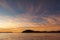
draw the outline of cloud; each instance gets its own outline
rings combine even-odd
[[[29,15],[26,14],[22,14],[24,15],[17,15],[15,20],[16,20],[20,21],[22,24],[29,25],[24,27],[32,27],[36,26],[40,27],[45,26],[52,26],[50,27],[57,25],[55,26],[59,26],[60,22],[60,17],[52,16],[51,15],[46,17],[42,16],[41,17],[37,16],[32,16],[28,14]],[[37,21],[33,21],[36,19],[39,19]],[[34,26],[31,26],[32,25]]]
[[[5,1],[4,0],[0,0],[0,5],[6,9],[14,13],[15,16],[10,16],[8,15],[4,16],[0,16],[0,26],[2,26],[4,29],[4,27],[7,28],[15,27],[13,28],[18,27],[44,27],[49,26],[47,27],[52,27],[57,26],[55,27],[60,27],[59,23],[60,25],[60,16],[56,15],[55,16],[56,12],[54,15],[49,15],[52,13],[48,10],[49,8],[50,5],[51,8],[50,4],[48,7],[47,5],[42,2],[38,3],[33,3],[27,2],[22,4],[22,2],[19,3],[18,1],[16,4],[18,7],[20,12],[20,10],[26,11],[22,13],[16,13],[13,8],[11,8],[9,4]],[[25,5],[26,7],[24,10]],[[13,7],[14,7],[14,6],[13,5]],[[16,14],[18,15],[15,15]],[[7,26],[7,24],[8,24],[8,25]],[[4,25],[4,26],[3,27],[3,25]]]
[[[9,12],[14,13],[16,12],[14,11],[6,0],[0,0],[0,5],[4,8],[8,10]]]

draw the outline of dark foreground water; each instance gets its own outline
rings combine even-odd
[[[0,33],[0,40],[60,40],[60,33]]]

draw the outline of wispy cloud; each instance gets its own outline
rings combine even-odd
[[[8,28],[11,28],[11,27],[46,27],[47,28],[47,27],[60,27],[60,15],[59,15],[60,12],[57,12],[56,13],[54,12],[55,10],[53,10],[54,8],[53,6],[55,5],[53,3],[51,4],[49,2],[47,3],[43,1],[40,2],[40,1],[36,3],[36,2],[34,2],[33,1],[31,2],[31,1],[23,1],[23,2],[20,2],[20,1],[15,2],[15,4],[13,5],[13,7],[12,6],[11,1],[10,4],[6,1],[5,0],[0,0],[0,4],[4,8],[7,9],[8,11],[10,11],[11,16],[8,15],[6,15],[5,16],[3,15],[3,16],[0,16],[0,26],[2,26],[4,28],[5,27],[7,28],[8,27]],[[14,13],[14,16],[12,16],[12,13]],[[16,6],[16,8],[14,9],[13,7],[15,7]],[[52,9],[53,11],[50,11]],[[22,13],[20,12],[22,10]],[[17,10],[15,11],[15,9]],[[17,7],[19,7],[17,8]],[[10,5],[11,4],[11,5]],[[53,5],[53,6],[52,6]],[[16,12],[17,11],[17,12]],[[18,11],[19,11],[19,12]],[[18,13],[17,13],[18,12]],[[9,13],[8,13],[9,14]],[[57,14],[57,15],[56,15]]]
[[[7,1],[5,0],[0,0],[0,5],[4,8],[8,10],[9,12],[14,13],[16,12],[14,11],[12,7],[11,9],[11,7]]]

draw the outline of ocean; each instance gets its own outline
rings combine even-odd
[[[60,33],[0,33],[0,40],[60,40]]]

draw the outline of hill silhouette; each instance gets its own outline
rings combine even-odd
[[[26,30],[21,33],[40,33],[40,31],[36,31],[30,30]]]
[[[25,30],[21,33],[60,33],[60,31],[37,31],[29,30]]]

